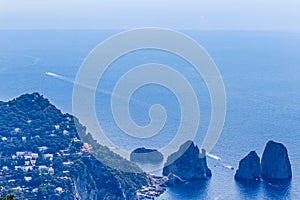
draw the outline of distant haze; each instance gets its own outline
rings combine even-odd
[[[208,29],[237,30],[270,30],[293,31],[300,31],[300,0],[294,0],[225,0],[164,0],[69,0],[0,0],[0,29],[123,29],[148,26],[157,27],[164,27],[178,29]]]

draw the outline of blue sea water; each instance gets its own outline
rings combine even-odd
[[[221,162],[208,158],[208,164],[212,171],[213,175],[209,181],[198,181],[191,184],[168,189],[159,199],[190,199],[300,199],[300,86],[300,33],[240,31],[184,31],[206,49],[217,65],[221,74],[226,88],[227,98],[227,113],[224,128],[221,136],[211,153],[222,158]],[[23,93],[39,92],[64,111],[72,113],[72,83],[46,76],[45,72],[53,72],[74,80],[78,70],[83,60],[94,47],[100,42],[119,31],[115,30],[109,31],[59,31],[31,31],[0,31],[0,100],[8,100],[14,98]],[[117,126],[112,117],[110,106],[110,94],[96,93],[96,104],[97,116],[109,139],[117,146],[128,151],[141,146],[160,148],[166,145],[176,134],[180,117],[180,109],[176,96],[167,89],[157,85],[146,85],[135,92],[132,97],[145,104],[136,104],[130,101],[130,109],[132,117],[138,125],[145,125],[149,124],[148,110],[151,105],[158,103],[163,104],[169,116],[163,130],[155,136],[145,140],[133,138],[122,132]],[[186,77],[190,82],[197,94],[201,113],[200,126],[195,141],[197,145],[201,145],[203,137],[208,127],[210,116],[210,103],[209,94],[203,80],[187,62],[170,53],[156,50],[146,50],[133,52],[120,58],[111,65],[105,73],[98,87],[106,90],[111,91],[119,78],[133,67],[142,64],[154,62],[164,64],[174,68]],[[226,166],[237,168],[239,160],[252,150],[256,150],[260,157],[267,141],[271,139],[285,144],[288,150],[292,166],[293,176],[291,182],[278,183],[272,184],[264,182],[255,185],[251,184],[242,184],[235,182],[233,178],[235,171]]]

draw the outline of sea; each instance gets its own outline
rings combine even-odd
[[[300,155],[299,151],[300,143],[300,33],[289,32],[255,31],[213,31],[185,30],[180,32],[184,33],[200,44],[204,48],[214,61],[221,75],[226,91],[226,116],[224,126],[220,137],[211,152],[214,158],[207,158],[208,165],[212,172],[212,177],[208,180],[197,181],[187,184],[168,188],[165,193],[155,199],[162,200],[171,200],[224,199],[228,200],[251,199],[300,199]],[[72,113],[73,83],[84,60],[97,45],[114,35],[125,30],[0,30],[0,101],[7,101],[26,93],[38,92],[48,99],[56,106],[64,112]],[[211,101],[209,92],[203,78],[188,61],[170,52],[154,49],[140,49],[119,57],[110,64],[99,81],[95,97],[95,111],[99,124],[114,147],[129,152],[138,147],[143,147],[160,149],[168,145],[171,140],[176,137],[181,121],[181,105],[175,93],[167,87],[157,84],[147,84],[136,89],[132,95],[128,105],[132,120],[139,126],[146,126],[152,122],[148,112],[152,105],[160,104],[164,107],[167,117],[165,124],[154,136],[147,138],[132,137],[120,128],[114,119],[111,107],[111,100],[114,88],[124,74],[139,65],[150,63],[158,63],[168,66],[177,71],[188,80],[194,91],[198,100],[200,112],[200,118],[198,130],[194,138],[195,144],[201,146],[209,125],[211,117]],[[261,158],[265,145],[270,140],[283,143],[287,147],[292,167],[293,176],[291,181],[272,183],[264,181],[255,184],[251,183],[239,183],[234,180],[234,175],[240,160],[254,149]],[[144,170],[157,175],[161,173],[160,169],[152,166],[141,165]],[[185,130],[187,135],[189,130]]]

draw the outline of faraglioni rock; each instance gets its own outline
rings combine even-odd
[[[261,164],[261,174],[263,179],[268,180],[278,180],[287,179],[292,177],[292,172],[287,150],[285,146],[283,144],[272,141],[269,141],[266,146],[263,153]]]
[[[179,177],[184,180],[203,179],[205,179],[211,177],[211,170],[208,168],[206,158],[206,154],[204,150],[200,153],[198,147],[194,145],[193,141],[188,141],[182,145],[181,146],[178,151],[169,156],[166,163],[165,164],[163,170],[163,174],[164,176],[168,176],[169,174],[173,174]]]
[[[149,149],[142,147],[143,148],[138,148],[131,152],[130,156],[130,160],[134,162],[143,162],[148,163],[146,162],[153,163],[162,162],[163,160],[163,154],[158,151],[159,150],[153,149]]]
[[[260,159],[258,155],[257,155],[255,151],[251,151],[248,155],[239,162],[239,167],[235,175],[235,180],[248,181],[255,181],[260,180]]]

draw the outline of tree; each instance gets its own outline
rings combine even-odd
[[[5,197],[0,197],[0,200],[14,200],[14,195],[10,195]],[[0,190],[1,192],[2,188],[0,185]]]
[[[14,200],[14,196],[12,195],[10,195],[6,197],[1,197],[0,200]]]

